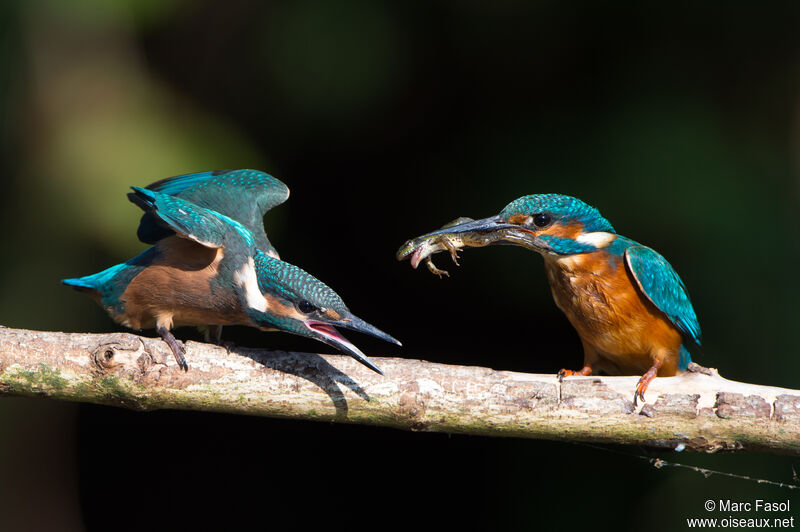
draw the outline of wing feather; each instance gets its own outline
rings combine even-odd
[[[143,209],[148,216],[160,227],[168,232],[194,241],[204,246],[212,248],[219,248],[225,246],[225,235],[232,231],[237,231],[244,241],[249,244],[253,244],[253,236],[243,225],[216,212],[177,197],[138,187],[131,187],[135,191],[129,194],[129,199]]]
[[[246,170],[225,170],[195,173],[167,178],[153,183],[145,188],[151,191],[176,197],[213,211],[238,222],[248,229],[257,242],[257,247],[265,252],[275,252],[266,235],[263,224],[263,217],[266,212],[285,201],[289,195],[289,188],[279,180],[262,171]],[[173,229],[158,222],[150,212],[146,211],[141,220],[137,234],[141,241],[152,244],[173,233]]]
[[[664,313],[677,328],[699,346],[701,342],[701,332],[698,320],[690,300],[688,292],[684,284],[678,275],[666,259],[655,251],[645,246],[635,245],[625,249],[625,257],[627,266],[644,294],[660,311]]]

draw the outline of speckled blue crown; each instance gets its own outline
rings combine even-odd
[[[600,213],[597,209],[574,197],[557,194],[534,194],[519,198],[511,202],[501,211],[500,215],[504,220],[516,214],[533,215],[539,213],[549,213],[555,220],[568,219],[580,222],[584,225],[584,232],[602,231],[616,233],[612,225]]]
[[[318,307],[330,308],[342,314],[348,312],[347,308],[339,296],[329,287],[321,281],[298,267],[288,263],[259,252],[256,256],[256,268],[259,284],[262,290],[278,294],[288,299],[303,298]]]

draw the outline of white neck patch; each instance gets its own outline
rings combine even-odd
[[[591,245],[599,249],[609,246],[618,237],[615,234],[606,232],[592,232],[588,233],[584,233],[578,236],[575,240],[579,243],[587,245]]]
[[[251,256],[241,269],[234,273],[234,279],[241,289],[243,288],[247,305],[251,308],[262,312],[266,312],[268,305],[267,301],[259,289],[257,277],[254,264],[254,260]]]

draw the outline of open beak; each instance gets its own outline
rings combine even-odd
[[[398,345],[402,345],[399,341],[387,334],[357,317],[350,315],[340,320],[332,321],[324,321],[312,319],[305,322],[306,327],[310,330],[315,338],[347,354],[374,371],[382,375],[383,371],[369,360],[360,350],[337,331],[334,326],[346,328],[367,334]]]

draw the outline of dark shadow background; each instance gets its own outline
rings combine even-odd
[[[798,149],[800,145],[800,3],[774,2],[763,8],[746,2],[663,3],[653,7],[634,2],[381,2],[366,0],[274,2],[107,1],[63,2],[40,0],[0,4],[0,89],[2,96],[0,323],[11,327],[96,332],[119,330],[91,300],[59,285],[60,278],[97,272],[144,249],[134,236],[139,210],[124,198],[128,187],[187,172],[224,168],[257,168],[270,172],[291,187],[292,199],[266,216],[268,232],[283,258],[308,270],[338,291],[355,313],[405,342],[402,350],[362,337],[350,336],[367,353],[547,374],[582,362],[577,336],[552,301],[539,257],[516,247],[466,251],[459,269],[438,258],[453,276],[445,281],[393,259],[402,242],[459,216],[486,217],[525,193],[558,192],[574,195],[599,208],[621,233],[657,249],[671,261],[689,288],[703,328],[705,355],[700,361],[732,379],[797,388],[798,265]],[[686,518],[715,516],[702,510],[706,499],[800,501],[788,490],[668,469],[656,470],[642,460],[571,444],[400,432],[394,430],[179,412],[135,413],[102,407],[6,398],[0,402],[0,530],[371,528],[391,526],[513,530],[563,528],[684,530]],[[797,459],[765,455],[701,456],[672,453],[661,458],[789,482]],[[312,351],[326,348],[301,338],[233,329],[225,335],[241,345]]]

